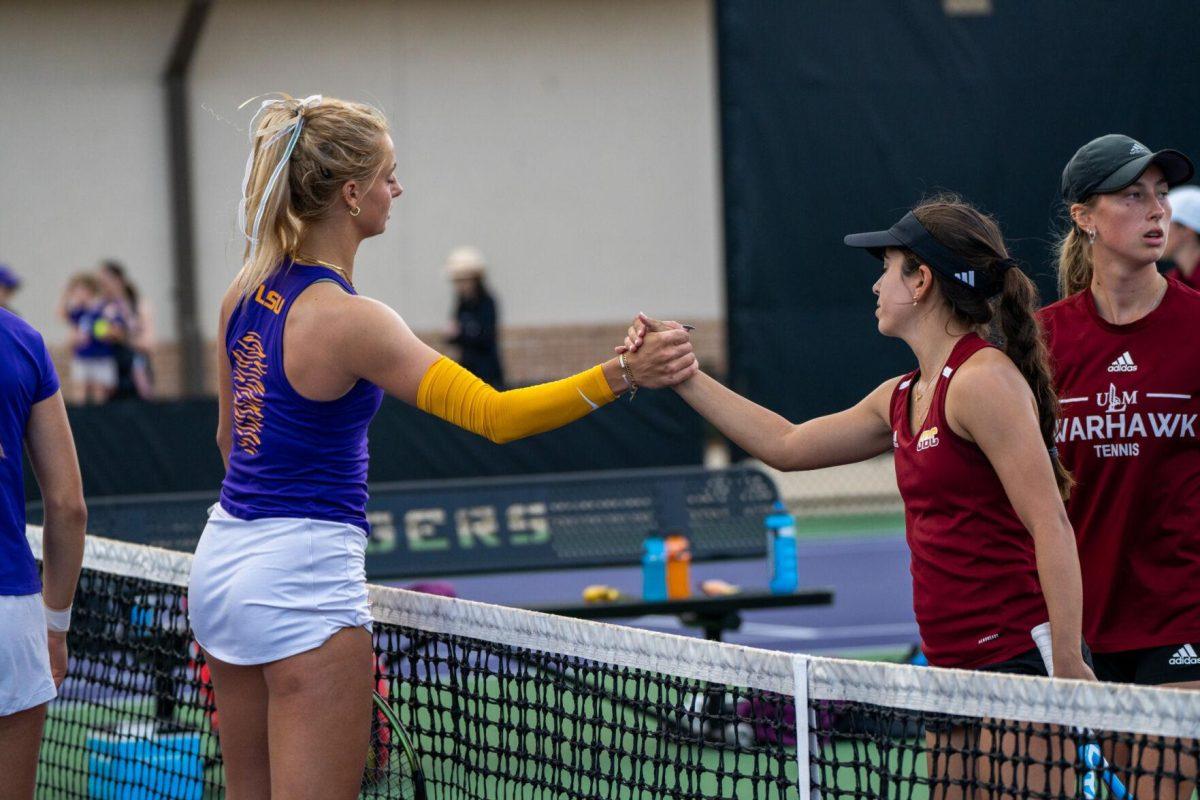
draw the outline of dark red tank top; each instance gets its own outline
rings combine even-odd
[[[960,338],[941,372],[927,416],[913,434],[909,419],[911,388],[919,373],[915,371],[902,378],[892,396],[891,413],[896,474],[905,509],[907,538],[911,554],[914,607],[925,654],[932,665],[975,669],[1006,660],[1036,647],[1029,631],[1048,617],[1037,574],[1033,539],[1015,512],[998,476],[979,446],[953,433],[946,419],[945,406],[948,389],[959,367],[977,352],[991,345],[974,333]]]
[[[1110,652],[1200,642],[1200,294],[1171,279],[1159,307],[1138,321],[1115,326],[1098,315],[1090,289],[1044,308],[1040,314],[1054,367],[1054,380],[1062,404],[1056,442],[1064,464],[1072,471],[1077,484],[1066,506],[1079,544],[1084,594],[1084,637],[1095,652]]]

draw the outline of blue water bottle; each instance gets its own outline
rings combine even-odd
[[[768,555],[772,571],[769,587],[771,592],[777,594],[786,594],[794,592],[798,586],[798,576],[795,521],[781,501],[776,501],[770,514],[765,521],[768,539]]]
[[[643,600],[648,601],[665,601],[667,597],[667,582],[666,578],[667,560],[666,543],[662,537],[650,536],[644,540],[642,561],[643,575]]]

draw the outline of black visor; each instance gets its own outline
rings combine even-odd
[[[876,257],[882,259],[886,248],[890,247],[907,249],[915,254],[921,261],[940,274],[943,278],[957,282],[989,297],[999,294],[1003,287],[1003,270],[997,280],[989,280],[988,275],[972,266],[935,238],[910,211],[888,230],[851,234],[844,237],[844,243],[848,246],[865,249]]]

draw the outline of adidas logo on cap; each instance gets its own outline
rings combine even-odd
[[[975,271],[970,271],[955,273],[955,278],[964,283],[972,287],[975,287]]]
[[[1109,373],[1125,372],[1133,372],[1137,370],[1137,366],[1134,362],[1129,352],[1126,351],[1111,363],[1107,370]]]
[[[1185,645],[1175,652],[1173,656],[1169,659],[1169,664],[1174,666],[1191,665],[1200,664],[1200,657],[1190,643]]]
[[[1131,146],[1129,153],[1132,154],[1146,154],[1150,153],[1149,149],[1141,143],[1135,142]]]

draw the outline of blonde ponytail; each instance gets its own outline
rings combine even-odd
[[[286,256],[294,255],[307,225],[334,211],[339,202],[341,189],[348,180],[372,184],[388,165],[384,163],[387,152],[382,139],[389,129],[385,116],[374,107],[314,95],[302,101],[282,93],[265,101],[251,123],[251,148],[243,184],[239,223],[246,238],[242,267],[235,281],[241,299],[246,300],[256,287],[279,270]]]
[[[1083,232],[1072,223],[1067,232],[1060,240],[1057,246],[1057,265],[1059,294],[1062,299],[1082,291],[1091,284],[1093,269],[1091,246]]]

